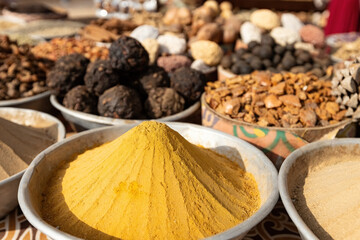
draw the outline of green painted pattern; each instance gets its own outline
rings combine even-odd
[[[276,136],[273,142],[267,147],[262,149],[264,152],[265,153],[269,152],[275,148],[279,143],[281,141],[283,142],[287,149],[291,152],[293,152],[295,149],[291,144],[286,137],[286,132],[277,130],[276,132]],[[243,126],[239,126],[239,127],[241,131],[246,137],[254,139],[259,137],[255,134],[247,132]],[[233,125],[233,135],[237,137],[238,137],[237,129],[237,125]],[[261,131],[266,135],[268,134],[270,130],[265,128],[257,128]]]

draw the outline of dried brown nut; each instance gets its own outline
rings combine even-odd
[[[294,95],[283,95],[285,96],[280,96],[279,99],[281,101],[286,105],[297,107],[301,107],[301,105],[300,101],[298,97]]]
[[[276,108],[282,105],[282,101],[279,100],[276,95],[269,95],[264,99],[266,108]]]
[[[326,105],[326,111],[333,115],[337,114],[338,111],[339,113],[340,108],[339,110],[339,105],[337,103],[333,102],[327,102]]]
[[[300,120],[305,127],[312,127],[316,126],[317,118],[316,113],[310,108],[306,108],[308,109],[301,109],[299,114]]]
[[[324,126],[336,123],[342,120],[346,117],[355,114],[345,109],[343,111],[336,102],[336,98],[331,95],[331,82],[319,79],[318,77],[309,73],[302,73],[296,74],[285,72],[278,74],[267,74],[256,72],[251,74],[238,76],[234,78],[213,82],[207,84],[205,98],[209,105],[219,113],[234,119],[251,123],[255,123],[261,126],[293,127],[305,127]],[[351,96],[359,102],[359,95],[354,94]],[[351,100],[349,97],[348,96],[347,103]],[[234,103],[241,103],[237,105]]]
[[[197,34],[197,39],[200,40],[207,40],[212,41],[218,43],[222,41],[222,31],[220,26],[216,23],[208,23],[206,24],[200,28]]]

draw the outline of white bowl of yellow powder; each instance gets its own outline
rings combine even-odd
[[[349,138],[347,139],[336,139],[317,142],[306,145],[298,149],[288,156],[280,169],[279,178],[279,187],[281,198],[288,213],[298,229],[302,239],[342,239],[360,239],[360,139]]]
[[[163,123],[149,121],[136,125],[107,127],[83,132],[50,147],[37,156],[21,180],[19,192],[19,200],[23,213],[32,225],[53,239],[221,239],[240,239],[252,228],[270,213],[278,198],[277,171],[268,158],[259,150],[250,144],[240,139],[215,130],[196,125],[181,123]]]

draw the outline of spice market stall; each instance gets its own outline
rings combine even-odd
[[[296,185],[311,193],[312,185],[302,185],[299,177],[293,181],[289,172],[298,170],[298,177],[308,168],[311,182],[318,172],[312,170],[313,163],[289,165],[287,159],[306,158],[298,154],[328,138],[330,146],[336,137],[357,137],[358,120],[360,116],[360,59],[357,49],[360,33],[339,34],[326,37],[323,31],[329,12],[315,10],[312,1],[248,1],[244,3],[208,0],[201,3],[197,1],[96,1],[92,4],[78,0],[69,0],[67,10],[57,8],[52,1],[38,5],[21,4],[4,6],[0,20],[0,157],[4,156],[0,162],[0,239],[148,239],[199,239],[208,237],[250,239],[298,239],[307,234],[303,227],[305,221],[316,236],[339,235],[338,231],[326,231],[328,218],[320,211],[315,211],[321,227],[307,219],[305,202],[319,200],[310,195],[284,191]],[[329,164],[357,164],[357,146],[354,139],[354,148],[350,151],[355,161],[335,162]],[[284,205],[278,197],[276,168],[281,170],[281,195]],[[334,209],[346,216],[344,205],[335,203]],[[24,168],[19,194],[19,207],[16,193]],[[317,155],[321,161],[327,162],[321,150]],[[357,231],[352,236],[350,226],[345,235],[356,237]],[[299,201],[289,205],[289,196]],[[353,181],[351,174],[342,184]],[[347,197],[354,193],[343,191]],[[172,122],[189,122],[195,125]]]

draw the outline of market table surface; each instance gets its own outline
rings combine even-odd
[[[282,203],[279,201],[276,205],[271,213],[260,223],[248,233],[244,239],[249,240],[253,239],[256,240],[296,240],[301,239],[295,226],[292,222],[287,213]],[[4,218],[0,220],[0,240],[42,240],[49,239],[42,233],[30,225],[30,224],[22,213],[19,207]]]

